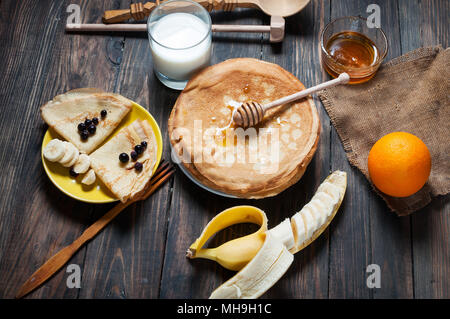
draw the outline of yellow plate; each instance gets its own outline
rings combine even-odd
[[[70,177],[69,169],[56,162],[51,162],[45,159],[43,155],[43,150],[50,141],[55,138],[64,139],[59,136],[53,129],[49,128],[44,136],[41,149],[41,157],[44,168],[48,176],[55,186],[64,193],[73,198],[84,202],[93,203],[106,203],[113,202],[118,200],[98,178],[94,184],[88,186],[81,183],[84,174],[80,174],[77,178]],[[127,126],[137,119],[142,120],[147,120],[151,126],[156,137],[157,149],[157,159],[153,174],[157,168],[161,159],[163,145],[161,131],[156,121],[148,111],[138,104],[133,102],[133,107],[117,128],[113,132],[103,143],[103,144],[109,140],[119,132],[122,128]]]

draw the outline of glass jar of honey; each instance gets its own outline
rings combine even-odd
[[[347,72],[350,77],[349,84],[354,84],[366,82],[373,77],[387,54],[388,48],[387,39],[382,29],[373,27],[373,28],[368,27],[367,20],[361,17],[343,17],[330,22],[323,30],[320,37],[321,61],[323,68],[333,77],[337,77],[340,73]]]

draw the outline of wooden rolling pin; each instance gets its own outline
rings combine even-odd
[[[272,16],[270,26],[260,25],[222,25],[212,24],[212,32],[240,32],[263,33],[270,33],[270,42],[275,43],[280,42],[284,39],[285,31],[285,21],[283,17]],[[66,31],[73,32],[147,32],[147,24],[66,24]]]

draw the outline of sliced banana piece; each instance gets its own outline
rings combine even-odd
[[[65,147],[64,142],[58,139],[52,139],[45,147],[43,151],[43,154],[46,159],[52,162],[56,162],[60,160],[64,157],[65,153]]]
[[[289,218],[286,218],[285,220],[275,227],[269,230],[270,233],[278,239],[285,245],[288,250],[294,247],[295,243],[294,235],[292,230],[291,223]]]
[[[303,242],[305,242],[307,233],[305,225],[304,220],[299,211],[298,213],[294,214],[291,219],[292,228],[294,235],[295,243],[295,247],[300,247]]]
[[[310,211],[314,216],[317,222],[318,227],[317,225],[316,229],[321,226],[325,222],[328,217],[326,210],[326,208],[317,198],[313,197],[313,199],[304,207],[308,207]]]
[[[314,233],[318,226],[317,221],[315,217],[308,206],[305,206],[300,212],[304,220],[307,233],[306,237],[308,238],[312,237],[313,232]]]
[[[266,232],[266,237],[263,245],[253,259],[233,277],[220,286],[211,294],[210,299],[254,299],[259,297],[263,294],[279,280],[287,270],[293,261],[293,255],[289,252],[284,244],[269,232]]]
[[[86,154],[80,154],[77,161],[74,166],[73,169],[75,172],[75,173],[80,174],[86,173],[89,169],[90,165],[90,157]]]
[[[85,175],[82,180],[81,182],[86,185],[90,185],[94,183],[96,180],[96,175],[93,169],[90,169]]]
[[[66,167],[69,167],[68,164],[72,163],[74,160],[75,157],[77,160],[78,151],[76,147],[71,143],[66,141],[64,141],[65,153],[62,159],[59,160],[59,163]]]

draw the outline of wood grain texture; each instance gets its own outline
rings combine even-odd
[[[350,167],[335,130],[332,129],[332,166],[343,165],[349,173],[349,190],[347,194],[347,202],[343,214],[345,221],[343,225],[342,233],[336,233],[331,242],[336,249],[331,251],[332,265],[336,270],[335,274],[330,273],[330,296],[343,296],[361,298],[405,298],[412,297],[412,274],[409,223],[408,219],[402,219],[392,216],[384,203],[373,193],[369,184],[359,171]],[[385,30],[389,45],[386,61],[401,54],[398,18],[397,1],[366,1],[342,2],[331,1],[332,18],[350,15],[361,15],[366,17],[370,14],[365,12],[369,4],[376,4],[380,6],[381,28]],[[369,264],[378,264],[381,268],[382,284],[380,289],[368,289],[365,282],[368,275],[365,270]],[[363,243],[354,247],[356,242]],[[350,281],[349,276],[355,277]],[[402,277],[402,281],[395,280]],[[337,265],[341,265],[339,270]]]
[[[205,225],[219,212],[232,206],[245,204],[259,207],[267,213],[270,228],[290,216],[310,200],[320,182],[333,170],[340,169],[348,172],[348,190],[341,208],[331,225],[315,242],[296,255],[293,264],[286,274],[263,298],[450,298],[450,207],[448,196],[435,199],[430,205],[409,217],[398,218],[390,212],[359,171],[349,165],[338,136],[319,100],[315,98],[322,123],[322,133],[317,153],[301,181],[276,197],[260,200],[227,199],[211,194],[196,186],[180,172],[148,200],[131,206],[100,234],[75,255],[70,262],[80,265],[82,272],[81,289],[67,289],[65,267],[42,287],[31,294],[30,298],[207,298],[213,290],[235,274],[208,260],[185,258],[185,250],[200,234]],[[2,0],[0,4],[0,106],[3,112],[0,118],[0,184],[0,298],[12,298],[28,277],[52,255],[71,242],[113,205],[90,205],[73,200],[62,193],[47,178],[40,160],[40,147],[46,127],[39,115],[39,106],[56,95],[77,87],[94,87],[120,93],[147,108],[160,125],[164,142],[163,158],[170,158],[167,119],[179,92],[166,88],[154,77],[148,41],[145,34],[65,34],[64,29],[68,4],[80,4],[82,23],[99,23],[104,9],[129,8],[131,0],[69,0],[24,1]],[[379,0],[347,1],[312,0],[302,12],[286,19],[286,37],[282,44],[271,45],[266,34],[214,34],[212,64],[234,57],[252,57],[279,64],[297,76],[305,85],[310,86],[329,79],[320,66],[318,46],[320,30],[333,18],[350,15],[366,15],[367,4],[377,3],[381,9],[381,23],[390,41],[388,60],[419,47],[438,44],[448,47],[450,3],[446,0]],[[257,10],[242,10],[212,13],[213,22],[219,24],[269,24],[269,18]],[[255,225],[244,224],[221,231],[211,243],[211,247],[255,230]],[[368,289],[366,267],[372,263],[381,265],[381,289]]]
[[[413,298],[413,278],[411,258],[411,245],[410,222],[410,218],[399,218],[388,209],[384,201],[371,190],[371,186],[369,186],[368,197],[369,206],[367,211],[370,217],[370,224],[371,258],[370,263],[376,264],[381,267],[381,288],[376,289],[372,289],[373,294],[373,298]],[[380,5],[381,24],[381,28],[386,31],[389,46],[388,53],[385,59],[387,61],[402,54],[398,9],[399,4],[395,1],[368,1],[363,4],[367,6],[374,3]]]
[[[320,32],[329,19],[330,8],[328,3],[317,1],[312,1],[299,13],[286,19],[287,26],[285,40],[280,44],[263,46],[262,55],[263,60],[278,64],[291,72],[303,82],[306,87],[310,87],[319,83],[326,81],[327,77],[316,62],[320,60],[318,47]],[[327,229],[319,238],[305,249],[295,255],[294,262],[285,276],[286,280],[282,280],[267,293],[268,297],[277,298],[281,296],[288,298],[328,298],[329,233]],[[321,121],[321,134],[318,148],[314,157],[301,180],[279,196],[280,200],[275,201],[271,206],[269,221],[270,225],[275,225],[301,209],[311,199],[320,183],[330,174],[330,121],[319,99],[314,94],[313,96]],[[283,201],[283,206],[275,204]]]

